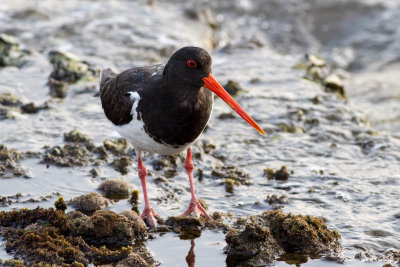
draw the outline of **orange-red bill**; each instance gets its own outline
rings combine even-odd
[[[264,135],[265,133],[262,129],[244,110],[225,90],[212,75],[211,72],[208,77],[204,78],[203,77],[204,84],[205,82],[204,86],[216,94],[223,100],[235,111],[247,122],[252,126],[259,132]]]

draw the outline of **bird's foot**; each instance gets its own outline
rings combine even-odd
[[[157,221],[155,217],[159,217],[159,215],[155,213],[153,209],[151,208],[145,208],[142,213],[141,216],[142,220],[146,223],[151,227],[156,227],[157,225]]]
[[[193,199],[189,205],[189,208],[182,214],[178,217],[185,217],[191,214],[192,214],[196,217],[198,217],[201,215],[202,215],[208,220],[212,220],[212,219],[208,214],[204,208],[203,208],[198,200],[193,201]]]

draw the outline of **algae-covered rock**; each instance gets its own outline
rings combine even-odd
[[[30,103],[24,104],[20,106],[21,111],[22,113],[33,114],[37,113],[41,110],[45,110],[50,108],[49,107],[47,103],[45,103],[39,106],[36,104],[32,102]]]
[[[285,165],[284,165],[278,170],[274,171],[273,169],[269,168],[265,168],[264,171],[264,175],[266,175],[268,179],[282,180],[284,181],[288,180],[288,179],[290,175]]]
[[[64,139],[66,142],[73,143],[81,144],[85,146],[88,150],[93,152],[94,151],[96,150],[96,147],[94,143],[88,136],[88,135],[81,133],[77,130],[75,129],[67,133],[64,133]]]
[[[50,90],[50,96],[58,98],[64,98],[67,96],[68,90],[67,84],[65,82],[56,80],[56,79],[50,77],[48,83]]]
[[[24,158],[24,154],[15,149],[7,149],[6,145],[0,144],[0,177],[5,178],[11,178],[17,176],[22,176],[26,178],[30,177],[28,170],[22,167],[19,163],[20,160]]]
[[[16,119],[14,113],[18,113],[20,111],[18,106],[22,105],[22,101],[16,96],[10,93],[6,92],[2,93],[0,93],[0,120],[12,119]]]
[[[179,157],[177,156],[161,155],[157,155],[157,157],[152,161],[152,165],[155,170],[162,170],[168,168],[169,172],[170,170],[172,174],[173,173],[175,169],[179,164]]]
[[[240,86],[238,82],[230,80],[222,87],[232,96],[235,96],[239,94],[239,93],[244,91],[244,89]]]
[[[271,205],[282,204],[286,203],[286,195],[276,196],[278,195],[274,194],[272,195],[268,195],[267,198],[267,202]]]
[[[303,60],[299,62],[295,65],[295,68],[300,69],[304,69],[305,71],[303,78],[317,83],[323,86],[326,91],[336,93],[339,98],[346,99],[346,95],[342,79],[336,74],[329,69],[324,59],[314,55],[306,54]]]
[[[116,266],[119,267],[150,267],[155,266],[151,264],[153,263],[149,263],[137,253],[132,253],[129,255],[123,260],[119,262]]]
[[[50,164],[62,167],[82,166],[86,166],[92,159],[92,157],[86,147],[87,146],[77,143],[69,143],[63,146],[65,147],[56,146],[49,148],[47,148],[43,155],[42,163],[46,164]]]
[[[1,105],[9,107],[17,107],[21,105],[22,103],[22,102],[17,96],[7,92],[3,93],[0,93],[0,105]]]
[[[50,73],[50,78],[60,81],[71,83],[75,82],[85,77],[95,79],[96,74],[96,70],[86,62],[82,61],[76,56],[67,52],[51,51],[49,54],[50,62],[53,66],[53,70],[51,74]]]
[[[75,229],[80,226],[84,227],[103,230],[108,235],[115,234],[115,238],[120,238],[127,243],[124,239],[125,227],[119,227],[121,220],[128,220],[123,216],[112,217],[116,220],[102,220],[97,217],[89,217],[77,211],[69,212],[66,216],[63,212],[52,209],[46,209],[38,208],[32,210],[24,209],[5,212],[0,212],[0,226],[2,226],[2,235],[6,240],[6,251],[14,253],[15,257],[22,258],[20,265],[12,265],[15,266],[43,266],[46,264],[54,266],[66,266],[66,264],[71,264],[68,266],[86,266],[90,264],[98,265],[113,262],[117,262],[125,258],[132,253],[132,246],[120,246],[117,248],[111,248],[104,246],[96,247],[86,242]],[[104,244],[108,245],[111,237],[104,239],[105,243],[100,241],[100,244]],[[94,239],[95,233],[89,237]],[[99,238],[103,238],[100,233]],[[114,245],[114,242],[109,243]]]
[[[165,225],[172,227],[173,232],[179,233],[179,237],[182,239],[193,239],[198,238],[201,234],[201,232],[204,227],[204,219],[200,217],[195,217],[189,216],[187,217],[170,217],[166,220]]]
[[[343,82],[339,76],[335,74],[330,74],[324,78],[323,84],[325,85],[326,90],[333,92],[334,92],[340,97],[346,99],[346,95]]]
[[[72,234],[81,236],[86,242],[97,246],[118,247],[131,245],[133,241],[145,239],[146,229],[142,224],[134,225],[134,222],[130,220],[125,216],[109,210],[99,210],[89,217],[80,217],[78,222],[76,218],[71,226],[70,225]]]
[[[121,138],[114,140],[110,140],[108,139],[104,140],[103,145],[106,150],[117,156],[133,156],[135,153],[133,148],[126,139],[122,138]]]
[[[121,199],[128,198],[129,196],[129,191],[131,187],[130,184],[124,179],[121,178],[117,179],[111,179],[107,180],[99,185],[98,189],[103,192],[104,195],[109,198],[114,199]]]
[[[241,231],[236,230],[232,230],[227,234],[225,239],[227,243],[227,245],[224,250],[227,255],[228,255],[226,260],[227,266],[261,266],[270,265],[275,260],[276,256],[282,253],[283,251],[276,242],[269,231],[266,228],[259,224],[246,224],[245,229]]]
[[[147,230],[146,225],[145,223],[135,211],[131,210],[127,210],[121,213],[121,214],[127,218],[132,224],[133,229],[134,227],[134,232],[141,233],[145,233]]]
[[[16,40],[13,36],[2,33],[0,33],[0,67],[9,66],[18,66],[21,64],[21,60],[24,53],[20,50],[19,45]]]
[[[280,246],[288,253],[304,253],[302,254],[317,253],[331,251],[340,250],[340,245],[339,243],[340,235],[336,230],[330,231],[326,224],[322,219],[307,215],[306,216],[300,215],[284,214],[280,209],[263,213],[262,216],[265,218],[271,233],[277,241]]]
[[[132,165],[133,164],[133,160],[129,157],[123,156],[121,157],[116,159],[115,158],[111,164],[115,170],[121,173],[122,174],[127,174],[128,172],[128,167]]]
[[[225,182],[225,188],[226,192],[231,193],[233,193],[235,182],[235,180],[234,179],[226,178],[224,184]]]
[[[236,166],[225,165],[223,166],[219,166],[212,168],[212,172],[211,173],[212,177],[217,178],[221,178],[230,179],[235,181],[235,184],[249,185],[251,184],[249,180],[248,181],[249,176],[250,175],[241,170],[236,167]]]
[[[64,200],[62,196],[60,196],[54,204],[54,205],[57,211],[58,210],[59,210],[63,212],[67,209],[67,205]]]
[[[73,205],[76,209],[83,212],[90,213],[101,209],[106,206],[110,205],[112,202],[106,198],[105,198],[97,193],[93,192],[92,193],[88,193],[84,195],[76,197],[70,200],[69,203]]]

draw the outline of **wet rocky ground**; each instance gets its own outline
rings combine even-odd
[[[268,26],[253,8],[259,2],[242,2],[233,7],[230,1],[200,6],[193,2],[121,1],[108,2],[86,1],[68,1],[60,7],[53,0],[42,1],[38,4],[18,0],[0,2],[0,234],[0,265],[13,266],[54,264],[68,266],[115,264],[119,266],[207,266],[217,265],[238,266],[298,265],[313,266],[397,266],[400,259],[399,171],[400,143],[397,135],[370,124],[364,109],[357,110],[357,86],[368,83],[368,75],[350,74],[351,68],[336,63],[340,59],[324,51],[327,60],[309,53],[316,50],[304,48],[304,40],[298,43],[295,54],[281,56],[272,46],[274,24],[278,30],[283,25],[273,18]],[[122,70],[127,67],[164,62],[175,49],[191,43],[211,50],[213,57],[213,74],[229,91],[268,134],[260,137],[220,100],[216,99],[212,117],[206,130],[193,147],[197,193],[214,218],[213,222],[197,218],[178,218],[190,201],[189,186],[183,165],[184,155],[170,157],[146,154],[144,162],[149,171],[148,184],[150,199],[160,217],[159,227],[150,230],[138,217],[143,205],[134,149],[116,134],[104,117],[96,92],[99,69],[106,67]],[[387,7],[350,0],[357,10],[368,10],[372,14]],[[281,2],[271,1],[277,10],[296,21],[296,16]],[[367,58],[361,56],[357,62],[358,66],[367,65]],[[256,33],[260,26],[267,27],[266,35]],[[287,41],[277,38],[275,43],[287,45]],[[322,10],[329,8],[315,0]],[[238,20],[230,19],[239,13],[242,17]],[[260,7],[270,19],[274,16]],[[296,27],[288,37],[296,36]],[[386,83],[394,83],[388,74]],[[337,1],[338,9],[346,5]],[[369,51],[366,46],[359,51]]]

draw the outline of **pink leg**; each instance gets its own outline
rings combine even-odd
[[[154,216],[158,216],[150,206],[149,200],[148,197],[146,183],[146,179],[147,171],[143,164],[141,156],[141,152],[139,152],[138,161],[138,171],[142,186],[144,197],[145,202],[145,206],[141,216],[142,219],[147,222],[150,226],[154,227],[158,224]]]
[[[187,148],[187,155],[185,163],[185,169],[187,170],[189,178],[191,193],[191,201],[189,207],[180,217],[184,217],[192,213],[193,213],[193,215],[197,217],[201,215],[210,220],[212,220],[212,219],[201,205],[198,200],[195,193],[193,177],[193,171],[194,167],[192,157],[191,148]]]

